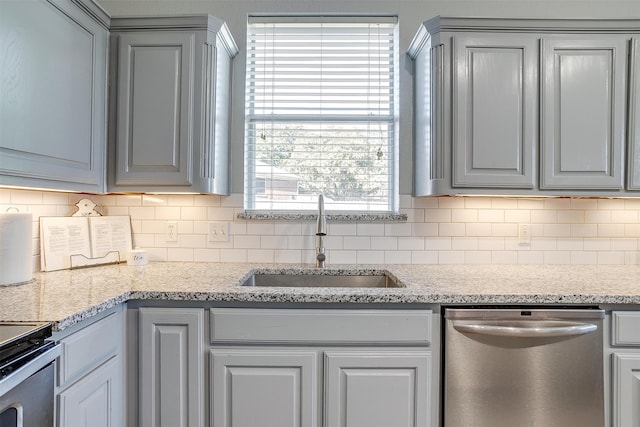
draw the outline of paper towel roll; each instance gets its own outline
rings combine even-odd
[[[17,284],[31,280],[33,276],[32,251],[32,213],[11,213],[0,213],[0,285]]]

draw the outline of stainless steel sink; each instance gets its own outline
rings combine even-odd
[[[328,272],[321,274],[289,273],[266,273],[256,272],[241,284],[241,286],[268,287],[306,287],[359,288],[399,288],[404,286],[385,272],[356,274],[348,274]]]

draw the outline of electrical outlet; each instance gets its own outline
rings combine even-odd
[[[531,243],[531,233],[530,224],[519,224],[518,229],[518,244],[522,246],[529,246]]]
[[[166,225],[166,241],[169,242],[177,242],[178,240],[178,229],[177,222],[175,221],[168,221]]]
[[[229,241],[229,222],[209,222],[208,239],[209,242],[225,242]]]

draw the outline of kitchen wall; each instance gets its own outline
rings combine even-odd
[[[330,223],[326,244],[329,263],[406,264],[639,264],[640,199],[527,199],[482,197],[474,198],[411,198],[412,165],[412,63],[405,51],[421,22],[436,15],[550,18],[640,18],[640,0],[498,0],[494,1],[478,0],[200,0],[96,0],[112,15],[161,15],[210,13],[226,20],[241,50],[234,62],[234,71],[231,143],[232,149],[232,196],[120,195],[101,196],[20,190],[0,189],[0,212],[11,206],[34,213],[34,269],[39,270],[38,218],[43,215],[69,215],[75,211],[74,203],[87,196],[95,201],[104,215],[131,215],[135,245],[148,249],[153,261],[313,263],[315,242],[313,222],[256,222],[235,219],[242,208],[243,174],[245,30],[247,14],[280,12],[347,13],[381,13],[399,15],[400,61],[400,208],[409,218],[406,223]],[[207,243],[208,221],[229,221],[231,233],[229,243]],[[166,221],[178,221],[180,238],[177,243],[165,242]],[[529,245],[518,244],[518,224],[530,224],[531,240]]]
[[[328,263],[401,264],[640,264],[640,200],[632,199],[509,198],[487,197],[456,197],[416,198],[401,196],[401,212],[408,214],[408,221],[399,223],[329,223],[329,235],[326,240]],[[149,250],[151,261],[312,263],[314,259],[315,223],[311,221],[249,221],[236,219],[236,214],[243,210],[241,193],[227,197],[194,195],[113,195],[101,196],[20,190],[0,189],[0,211],[14,207],[34,214],[34,269],[39,270],[39,245],[37,217],[71,215],[76,209],[74,205],[79,199],[88,197],[98,204],[98,208],[104,215],[131,215],[135,245]],[[208,221],[229,221],[231,234],[229,242],[213,243],[207,241]],[[166,221],[178,221],[179,238],[177,243],[165,242]],[[529,245],[519,244],[518,224],[530,224],[531,240]]]

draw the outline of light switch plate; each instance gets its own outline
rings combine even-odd
[[[225,242],[229,241],[229,222],[224,222],[216,221],[214,222],[209,222],[208,227],[208,242]]]

